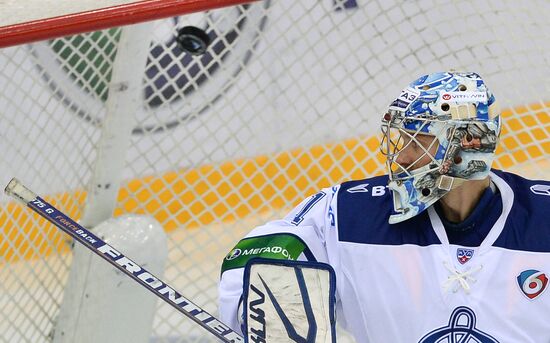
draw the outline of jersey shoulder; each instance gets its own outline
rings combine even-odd
[[[380,196],[384,194],[381,193],[382,189],[387,189],[388,179],[388,175],[382,175],[380,176],[376,176],[369,178],[357,180],[353,180],[344,182],[340,185],[340,192],[345,191],[350,194],[362,194],[364,195],[369,194],[369,196]],[[372,192],[374,187],[374,195]]]
[[[367,213],[373,211],[387,211],[391,211],[392,200],[391,193],[387,188],[388,180],[388,176],[384,175],[365,179],[349,181],[342,183],[339,188],[338,197],[338,205],[339,215],[349,212],[358,213]],[[357,212],[360,208],[361,212]]]
[[[505,181],[512,190],[514,199],[510,212],[507,219],[505,228],[495,245],[510,249],[539,252],[550,252],[550,221],[548,218],[550,214],[550,181],[544,180],[533,180],[508,172],[493,170],[494,173]]]
[[[550,180],[531,180],[510,172],[508,172],[493,170],[493,172],[504,180],[512,190],[514,195],[514,207],[521,208],[528,208],[539,218],[548,211],[550,203]]]
[[[517,200],[522,200],[535,201],[535,206],[538,202],[541,206],[536,206],[536,208],[543,206],[549,202],[550,202],[550,180],[532,180],[513,173],[497,170],[493,170],[494,173],[502,178],[510,187],[514,191],[514,195]]]
[[[440,243],[432,230],[424,230],[429,223],[427,215],[423,213],[404,222],[390,225],[388,219],[393,210],[392,192],[387,188],[388,180],[388,175],[369,178],[342,183],[339,189],[337,197],[337,216],[338,237],[339,241],[364,244],[387,245],[394,245],[411,244],[423,246]]]

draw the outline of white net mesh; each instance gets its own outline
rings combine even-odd
[[[317,1],[281,0],[228,8],[148,23],[150,35],[139,38],[150,42],[146,69],[134,68],[143,75],[143,100],[133,117],[131,141],[121,175],[115,215],[127,213],[151,214],[161,222],[169,236],[169,262],[163,279],[210,312],[216,314],[216,289],[222,257],[251,227],[278,216],[321,187],[386,172],[377,148],[380,114],[405,85],[422,74],[450,69],[480,72],[504,109],[504,127],[496,166],[535,178],[550,178],[550,73],[549,69],[550,9],[549,2],[485,1],[371,1],[357,3],[351,0]],[[121,29],[113,29],[0,50],[1,184],[5,185],[14,175],[75,219],[82,218],[99,154],[97,150],[107,114],[106,100]],[[51,334],[62,298],[71,260],[70,240],[2,195],[0,216],[0,342],[45,342]],[[159,303],[152,338],[156,342],[197,342],[211,340],[207,333],[167,306]],[[193,57],[176,48],[174,39],[177,28],[191,24],[205,29],[213,40],[206,55]]]

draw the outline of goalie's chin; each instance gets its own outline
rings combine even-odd
[[[390,215],[388,222],[391,224],[396,224],[409,219],[419,214],[424,211],[438,200],[442,194],[432,191],[427,195],[422,195],[417,188],[413,187],[413,180],[408,180],[399,182],[395,181],[390,181],[388,185],[389,190],[392,191],[394,214]]]
[[[392,193],[393,197],[393,206],[395,214],[390,215],[388,222],[391,224],[399,223],[411,218],[418,214],[418,210],[410,204],[410,198],[409,193],[403,183],[398,186],[396,181],[391,181],[388,185],[388,187]]]

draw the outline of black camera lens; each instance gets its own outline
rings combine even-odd
[[[194,55],[200,55],[204,54],[210,43],[210,38],[207,33],[203,30],[199,28],[192,26],[186,26],[178,30],[178,34],[176,38],[177,44],[179,48],[188,53]]]

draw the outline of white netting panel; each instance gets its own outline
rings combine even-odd
[[[310,1],[281,0],[234,7],[157,21],[150,24],[150,55],[143,76],[143,102],[136,114],[114,215],[137,213],[154,215],[169,234],[169,259],[165,280],[211,313],[216,313],[216,287],[221,261],[237,239],[256,225],[280,215],[317,189],[347,180],[385,173],[377,149],[380,114],[405,85],[422,74],[449,69],[479,71],[504,109],[504,129],[496,166],[537,178],[550,178],[550,68],[550,2],[485,1],[379,1],[358,2],[350,0]],[[76,219],[81,218],[95,166],[108,97],[108,87],[121,28],[113,29],[0,50],[0,124],[2,185],[15,175]],[[62,234],[1,195],[0,218],[0,342],[45,342],[53,329],[71,260],[70,243]],[[209,340],[208,334],[166,305],[159,303],[152,339],[156,342],[196,342]],[[190,24],[204,28],[213,39],[207,54],[194,58],[175,47],[176,28]]]

